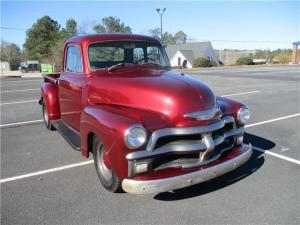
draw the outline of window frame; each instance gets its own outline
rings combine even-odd
[[[65,53],[64,68],[64,72],[76,74],[82,74],[84,70],[83,67],[84,64],[83,63],[82,53],[81,46],[78,44],[70,43],[72,44],[68,44],[66,47]],[[82,67],[81,65],[81,70],[80,72],[76,71],[77,72],[67,70],[67,58],[68,50],[70,47],[74,47],[79,49],[80,59],[81,63]]]

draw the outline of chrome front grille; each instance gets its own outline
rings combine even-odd
[[[125,157],[131,162],[136,162],[140,160],[148,160],[152,165],[153,170],[177,166],[180,166],[186,168],[203,165],[219,158],[223,152],[233,148],[235,140],[235,137],[243,135],[244,131],[244,127],[236,128],[233,116],[225,116],[219,121],[208,126],[185,128],[167,128],[158,130],[152,133],[145,150],[138,151],[130,153]]]

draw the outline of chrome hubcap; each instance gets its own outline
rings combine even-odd
[[[48,124],[49,119],[48,118],[48,114],[46,109],[44,105],[43,107],[43,113],[44,119],[46,124]]]
[[[103,145],[100,145],[98,151],[99,151],[99,155],[98,160],[99,170],[100,172],[107,181],[110,181],[112,178],[112,171],[105,165],[104,158],[104,152]]]

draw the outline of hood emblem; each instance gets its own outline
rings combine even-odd
[[[217,116],[221,116],[221,112],[220,108],[215,108],[208,110],[204,111],[200,111],[184,114],[184,117],[191,118],[192,118],[203,121],[210,120],[216,117]]]

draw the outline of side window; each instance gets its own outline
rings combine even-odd
[[[145,63],[145,59],[144,52],[143,48],[134,48],[133,51],[133,61],[134,63],[138,63],[140,64]]]
[[[65,71],[72,72],[74,72],[79,73],[83,71],[82,61],[80,49],[78,46],[71,46],[67,47],[66,59],[65,66]]]

